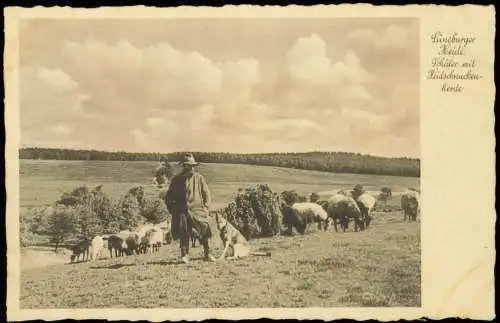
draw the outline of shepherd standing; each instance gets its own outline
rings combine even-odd
[[[171,231],[174,239],[179,238],[180,242],[181,256],[181,261],[187,264],[189,261],[189,248],[190,236],[193,228],[198,234],[204,250],[204,260],[209,261],[216,261],[210,252],[209,241],[212,235],[211,229],[208,222],[209,210],[209,206],[211,201],[210,192],[204,176],[197,172],[194,167],[200,164],[195,161],[193,154],[186,154],[180,163],[184,167],[182,172],[173,177],[166,195],[166,202],[167,208],[172,215],[172,220]]]

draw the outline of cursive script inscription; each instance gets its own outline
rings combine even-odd
[[[462,92],[465,87],[463,81],[473,81],[481,79],[483,76],[477,73],[475,70],[477,66],[477,60],[473,57],[467,56],[467,49],[475,43],[476,37],[464,35],[455,32],[447,34],[437,31],[430,36],[431,42],[437,45],[437,55],[432,58],[431,67],[427,72],[427,80],[440,80],[446,82],[441,84],[441,91],[451,93]]]

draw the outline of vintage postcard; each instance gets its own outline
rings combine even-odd
[[[370,319],[387,320],[456,317],[489,320],[494,318],[495,211],[494,60],[495,12],[493,6],[383,6],[349,5],[266,7],[243,6],[158,8],[138,7],[79,9],[67,7],[5,8],[5,115],[6,139],[7,315],[9,320],[107,319],[163,321],[217,319]]]

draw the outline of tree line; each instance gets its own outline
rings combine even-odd
[[[316,152],[294,153],[254,153],[244,154],[209,152],[192,152],[197,161],[204,163],[220,163],[270,166],[339,173],[348,173],[420,177],[420,160],[415,158],[400,157],[396,158],[382,157],[344,152]],[[111,161],[159,161],[164,155],[171,161],[179,161],[186,152],[160,153],[135,153],[120,151],[115,152],[92,150],[82,150],[51,148],[21,148],[19,152],[19,159],[62,160],[88,160]]]

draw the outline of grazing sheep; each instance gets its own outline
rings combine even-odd
[[[163,243],[165,244],[169,244],[172,242],[171,227],[171,222],[168,220],[166,220],[161,223],[160,223],[155,226],[159,228],[163,231],[164,235],[164,238]]]
[[[152,224],[144,224],[135,231],[139,236],[141,238],[146,235],[146,233],[154,227]]]
[[[82,256],[82,260],[84,261],[89,259],[89,256],[90,242],[88,239],[84,238],[84,239],[80,241],[75,245],[71,246],[72,256],[71,254],[70,259],[71,263],[73,263],[75,259],[78,261],[80,257],[81,254]]]
[[[344,194],[338,192],[338,193],[329,198],[326,202],[320,203],[325,210],[333,223],[336,232],[338,232],[337,224],[340,224],[343,231],[345,231],[347,228],[348,219],[345,213],[346,212],[342,212],[340,202],[349,198]]]
[[[328,201],[326,200],[319,200],[315,202],[319,205],[326,211],[326,206],[328,205]]]
[[[404,222],[408,218],[408,222],[416,221],[417,217],[420,213],[420,194],[415,190],[407,190],[402,193],[401,200],[401,206],[403,210],[404,216]]]
[[[367,193],[364,193],[357,197],[356,201],[365,221],[365,227],[368,228],[373,218],[372,213],[374,207],[376,203],[376,199],[372,196]]]
[[[322,228],[323,223],[325,232],[328,228],[329,220],[327,212],[320,205],[316,203],[308,202],[299,202],[292,205],[292,206],[304,220],[308,226],[314,222],[318,224],[318,229],[321,230]]]
[[[108,249],[110,253],[110,257],[113,258],[113,251],[114,249],[115,257],[123,256],[125,250],[126,250],[127,246],[124,239],[120,236],[118,235],[112,235],[108,237]]]
[[[124,238],[125,238],[131,234],[132,232],[128,230],[123,230],[121,231],[116,235],[121,237]]]
[[[102,237],[98,235],[94,237],[91,243],[92,253],[91,257],[91,261],[93,261],[97,260],[97,256],[101,254],[104,249],[104,241]]]
[[[332,220],[334,225],[335,231],[338,231],[337,223],[340,223],[341,228],[344,232],[347,230],[349,221],[352,219],[355,224],[354,231],[364,230],[364,225],[363,216],[361,211],[358,205],[352,197],[347,196],[343,194],[336,194],[328,199],[328,203],[324,207],[327,211],[328,216]]]
[[[145,224],[138,228],[134,233],[138,235],[140,243],[139,252],[142,253],[147,253],[147,243],[146,245],[142,242],[144,242],[147,240],[146,235],[154,226],[151,224]]]
[[[125,238],[125,242],[126,246],[125,250],[127,254],[127,255],[131,255],[135,253],[138,254],[140,253],[141,243],[141,239],[140,239],[138,234],[136,233],[130,233],[130,235]]]
[[[148,253],[149,249],[149,243],[147,235],[144,235],[140,240],[139,248],[138,249],[139,253],[145,254]]]
[[[302,236],[305,232],[307,224],[303,217],[300,214],[298,210],[289,205],[282,201],[280,206],[283,217],[282,221],[287,228],[285,235],[292,235],[292,227],[294,227]]]
[[[151,236],[151,232],[153,231],[160,230],[160,229],[152,225],[146,225],[136,232],[139,238],[140,243],[138,249],[139,253],[148,253],[149,248],[152,247],[151,242],[150,244]]]
[[[154,252],[158,252],[163,242],[164,238],[164,234],[162,229],[156,227],[152,227],[145,235],[142,240],[141,242],[141,246],[143,250],[147,250],[145,252],[145,254],[150,247],[153,254]]]

